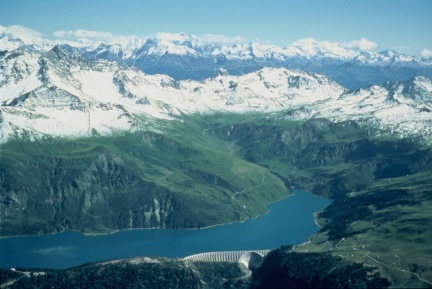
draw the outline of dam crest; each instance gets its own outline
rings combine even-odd
[[[260,267],[265,257],[271,250],[245,250],[243,251],[231,251],[209,252],[201,253],[188,256],[182,259],[186,261],[199,262],[237,262],[242,264],[250,270],[254,270]]]

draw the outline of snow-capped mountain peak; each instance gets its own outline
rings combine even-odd
[[[317,57],[326,58],[324,57],[333,58],[339,58],[343,60],[348,60],[353,58],[359,55],[359,52],[352,50],[348,50],[340,46],[339,43],[334,43],[327,41],[318,41],[312,38],[307,38],[298,40],[293,43],[286,49],[287,55],[298,56],[308,58]]]
[[[201,58],[212,57],[223,54],[228,59],[266,59],[283,61],[294,58],[317,59],[334,59],[340,61],[354,61],[372,64],[379,62],[403,62],[414,61],[421,62],[421,59],[400,54],[394,51],[386,50],[378,53],[346,49],[340,43],[325,41],[319,41],[312,38],[301,39],[294,42],[289,46],[285,48],[269,45],[263,45],[257,42],[245,43],[225,43],[205,42],[196,36],[183,33],[160,33],[148,38],[140,38],[135,36],[114,38],[110,43],[91,43],[82,39],[76,41],[64,40],[49,41],[44,39],[36,32],[19,26],[6,27],[0,26],[0,50],[12,50],[24,45],[28,45],[41,50],[48,50],[57,44],[70,46],[85,52],[90,57],[97,56],[108,59],[133,62],[143,56],[161,57],[166,54],[192,56]]]
[[[203,45],[204,42],[194,35],[189,35],[185,33],[158,33],[153,39],[157,40],[158,41],[162,41],[169,42],[176,45],[183,45],[192,48],[202,45]]]
[[[216,43],[205,42],[193,35],[181,34],[160,34],[148,39],[129,37],[109,43],[98,43],[97,46],[71,42],[45,41],[38,35],[24,34],[18,37],[8,28],[0,27],[0,111],[2,142],[13,136],[20,137],[25,136],[40,137],[45,135],[66,136],[87,136],[94,130],[101,134],[108,134],[118,130],[152,129],[142,125],[143,119],[171,119],[194,113],[233,112],[237,113],[254,112],[266,113],[283,111],[294,119],[307,119],[321,117],[335,121],[356,120],[377,130],[404,136],[409,135],[431,139],[432,87],[430,78],[416,75],[423,74],[429,76],[431,65],[414,58],[388,50],[379,53],[345,49],[342,44],[314,40],[310,38],[298,41],[286,48],[256,43]],[[350,91],[340,84],[346,79],[350,80],[353,75],[371,85]],[[391,77],[389,82],[380,77],[387,74]]]
[[[27,46],[37,50],[41,50],[45,51],[50,49],[54,44],[50,41],[42,38],[43,35],[37,32],[27,28],[17,25],[6,27],[0,25],[0,51],[5,50],[11,51],[19,48],[23,46]]]
[[[399,135],[420,137],[431,140],[432,136],[432,108],[430,104],[432,97],[432,81],[425,77],[417,77],[408,82],[394,82],[350,91],[323,75],[282,68],[265,67],[259,70],[241,75],[230,75],[223,71],[215,77],[200,81],[189,80],[179,81],[165,75],[148,75],[138,70],[110,61],[98,59],[89,60],[56,46],[49,51],[36,53],[31,51],[9,52],[0,59],[1,73],[0,78],[1,128],[2,142],[11,137],[29,136],[36,138],[47,135],[56,136],[87,136],[96,131],[100,134],[109,134],[118,130],[156,129],[143,123],[143,119],[165,119],[180,118],[184,114],[224,112],[244,113],[249,112],[267,113],[284,111],[292,119],[326,118],[336,122],[348,120],[354,120],[367,125],[376,130]]]

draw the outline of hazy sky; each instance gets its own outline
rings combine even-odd
[[[144,37],[163,32],[193,34],[200,37],[208,34],[225,36],[229,38],[240,37],[246,41],[256,41],[284,47],[299,39],[308,38],[337,42],[355,43],[362,38],[377,45],[370,46],[376,50],[395,49],[406,54],[418,54],[425,49],[432,52],[432,0],[303,0],[299,1],[279,0],[157,0],[150,1],[142,0],[119,0],[115,1],[83,0],[0,0],[0,26],[21,25],[42,32],[46,38],[52,38],[55,31],[57,35],[71,35],[78,30],[84,30],[98,32],[108,32],[114,35],[133,35]]]

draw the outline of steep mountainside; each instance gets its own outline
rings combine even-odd
[[[281,180],[266,169],[234,156],[231,148],[216,138],[209,135],[191,119],[187,125],[177,122],[165,127],[164,134],[151,132],[122,133],[107,137],[96,136],[71,140],[54,138],[32,141],[14,140],[2,145],[2,164],[0,168],[1,185],[1,234],[6,235],[50,233],[67,229],[74,229],[86,232],[107,232],[120,229],[157,227],[188,228],[202,227],[246,219],[266,212],[265,204],[286,196],[289,192]]]
[[[181,119],[181,115],[197,113],[204,114],[219,112],[265,112],[286,111],[286,117],[294,120],[324,117],[336,122],[354,120],[380,133],[429,139],[431,134],[431,104],[432,81],[425,77],[417,77],[407,82],[390,82],[380,86],[376,85],[354,91],[348,90],[322,75],[281,68],[263,68],[255,72],[239,76],[230,76],[221,71],[220,75],[201,82],[192,80],[178,81],[163,75],[148,75],[134,69],[103,60],[86,60],[78,55],[68,53],[57,46],[47,52],[40,53],[22,49],[6,53],[1,57],[0,93],[2,126],[1,130],[3,142],[12,136],[31,138],[39,138],[45,135],[54,136],[88,136],[96,133],[106,135],[114,131],[158,130],[157,120]]]
[[[290,251],[329,252],[352,261],[374,265],[397,286],[430,286],[432,278],[430,251],[432,145],[432,86],[430,61],[404,56],[391,51],[372,53],[346,50],[337,45],[308,40],[285,49],[254,44],[242,45],[208,44],[186,34],[129,43],[92,46],[49,42],[42,39],[0,35],[0,235],[43,234],[72,229],[90,233],[105,233],[127,228],[198,228],[250,218],[266,212],[265,205],[289,195],[291,187],[298,187],[333,199],[334,203],[316,216],[322,230],[303,245],[281,251],[282,274],[292,258],[298,258]],[[179,272],[189,279],[191,270],[181,267]],[[268,281],[265,273],[257,286]]]

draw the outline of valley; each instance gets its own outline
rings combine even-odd
[[[238,151],[248,159],[255,161],[284,177],[289,185],[304,188],[316,194],[332,198],[334,202],[322,212],[317,215],[320,232],[304,244],[295,247],[294,252],[329,252],[336,256],[341,256],[348,260],[360,262],[379,267],[389,277],[395,287],[429,287],[432,278],[429,258],[425,257],[431,254],[428,244],[432,237],[429,230],[431,198],[431,150],[429,146],[412,140],[404,140],[371,136],[354,123],[341,123],[336,125],[324,120],[314,120],[291,127],[285,125],[283,129],[275,129],[274,122],[256,121],[251,125],[237,126],[243,133],[241,138],[235,141],[240,144],[247,140],[256,140]],[[237,136],[231,132],[229,136]]]
[[[37,234],[73,229],[89,233],[113,232],[120,229],[153,227],[190,228],[207,226],[252,218],[266,211],[265,204],[289,195],[291,187],[302,188],[334,200],[333,204],[317,215],[321,231],[304,244],[295,247],[294,252],[328,252],[346,259],[376,266],[398,286],[426,286],[431,279],[431,265],[428,260],[430,235],[429,224],[432,152],[427,144],[412,140],[375,136],[354,122],[334,123],[321,119],[306,121],[287,120],[284,113],[267,115],[253,114],[240,116],[236,114],[219,114],[187,118],[184,122],[174,122],[163,130],[172,129],[172,133],[161,135],[146,133],[121,134],[115,137],[98,137],[62,142],[46,140],[26,147],[12,142],[3,146],[3,160],[14,159],[13,166],[3,171],[3,175],[34,175],[23,188],[20,201],[11,192],[9,202],[3,202],[2,235]],[[25,211],[17,209],[16,204],[25,202],[32,205]],[[11,177],[3,177],[3,188],[12,187]],[[89,187],[93,193],[87,201],[82,193]],[[44,186],[53,193],[44,195],[36,190]],[[30,182],[43,179],[48,180],[43,184]],[[189,206],[199,198],[200,206]],[[47,211],[49,201],[56,205]],[[121,191],[127,185],[128,193]],[[26,228],[39,229],[25,232]],[[187,205],[180,200],[187,200]]]
[[[145,273],[148,269],[168,286],[260,288],[276,279],[285,284],[351,286],[352,280],[345,277],[349,270],[359,287],[430,287],[432,280],[430,213],[432,208],[432,86],[430,60],[410,57],[387,50],[379,53],[352,51],[327,43],[308,41],[283,49],[255,44],[232,46],[203,43],[191,36],[177,35],[174,40],[154,39],[124,46],[112,43],[95,46],[45,41],[35,38],[29,43],[12,35],[0,34],[0,119],[0,236],[44,235],[73,230],[90,235],[102,235],[130,229],[197,229],[253,219],[268,212],[267,205],[290,196],[295,188],[334,200],[331,205],[314,215],[321,230],[302,244],[288,244],[271,251],[257,271],[251,272],[237,264],[187,261],[159,257],[137,264],[129,260],[118,260],[108,264],[95,263],[62,270],[46,270],[48,275],[24,277],[1,270],[13,286],[31,286],[36,282],[51,284],[51,280],[90,281],[84,285],[104,283],[114,270],[118,279],[133,280],[131,284],[158,284]]]

